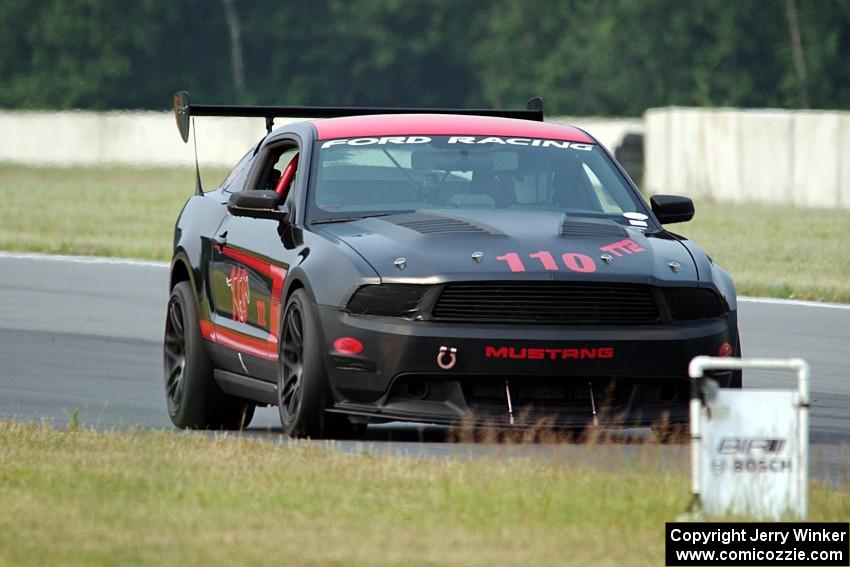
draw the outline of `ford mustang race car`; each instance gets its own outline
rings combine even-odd
[[[284,432],[294,436],[348,436],[372,423],[400,420],[444,424],[472,423],[580,428],[590,425],[646,425],[687,422],[689,391],[687,364],[696,355],[739,355],[735,292],[731,277],[691,241],[665,230],[662,225],[690,220],[695,212],[689,198],[655,195],[649,207],[626,172],[594,137],[579,128],[544,123],[540,98],[522,110],[486,110],[225,106],[191,104],[185,91],[174,96],[175,117],[185,142],[195,116],[244,116],[265,118],[268,134],[246,152],[218,188],[203,193],[199,182],[176,222],[164,345],[165,392],[170,419],[180,428],[244,428],[258,405],[277,405]],[[715,374],[720,386],[741,387],[740,373]],[[275,117],[306,118],[274,130]]]

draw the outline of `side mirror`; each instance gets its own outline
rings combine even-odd
[[[277,192],[269,190],[247,190],[239,192],[233,193],[229,200],[227,208],[230,213],[235,216],[269,219],[281,221],[287,221],[289,217],[289,211],[279,208],[281,203],[281,197]]]
[[[694,215],[694,208],[693,201],[688,197],[672,195],[653,195],[650,200],[652,210],[661,224],[668,224],[673,223],[686,222],[692,219]]]

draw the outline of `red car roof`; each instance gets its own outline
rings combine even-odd
[[[583,143],[593,143],[592,139],[575,127],[526,120],[494,117],[436,114],[388,114],[384,115],[367,115],[314,120],[314,124],[317,130],[319,140],[347,138],[400,135],[457,135],[498,136],[537,138]]]

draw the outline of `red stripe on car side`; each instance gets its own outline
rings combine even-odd
[[[212,322],[204,320],[200,320],[200,331],[203,339],[209,340],[215,342],[215,338],[216,328]]]
[[[206,340],[238,351],[247,354],[270,360],[276,360],[278,357],[278,338],[275,336],[265,340],[246,336],[239,333],[214,324],[209,321],[200,321],[200,328],[202,337]]]
[[[215,333],[215,343],[250,355],[269,360],[277,360],[278,356],[277,349],[277,341],[272,342],[268,340],[257,339],[252,337],[248,337],[220,326],[216,326]]]
[[[270,299],[270,323],[267,340],[259,339],[236,332],[206,320],[201,320],[199,324],[202,337],[207,340],[246,354],[269,360],[278,360],[279,342],[278,329],[280,324],[283,288],[287,272],[284,268],[246,252],[226,246],[221,248],[221,253],[239,262],[268,277],[272,280],[272,287]]]

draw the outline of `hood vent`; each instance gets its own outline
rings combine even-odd
[[[567,236],[577,237],[586,236],[591,237],[600,236],[623,237],[627,235],[626,231],[621,227],[609,221],[580,220],[566,219],[561,225],[560,236]]]
[[[475,224],[460,219],[445,217],[418,214],[405,217],[401,216],[397,216],[391,221],[400,226],[413,230],[422,234],[476,233],[491,234],[495,233]]]

